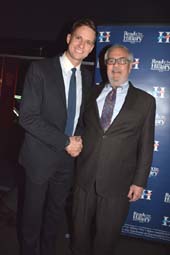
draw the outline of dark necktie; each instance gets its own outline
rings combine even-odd
[[[73,132],[74,124],[75,115],[76,111],[76,75],[75,77],[76,68],[72,68],[72,74],[70,80],[69,90],[68,97],[68,104],[67,117],[67,121],[66,125],[65,132],[68,136],[72,136]]]
[[[116,90],[114,87],[108,94],[105,99],[105,100],[102,112],[100,122],[101,120],[101,125],[104,131],[106,131],[109,127],[110,126],[112,117],[115,104],[116,96]]]

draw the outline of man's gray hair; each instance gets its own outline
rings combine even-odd
[[[106,51],[104,57],[104,59],[105,63],[108,58],[110,52],[114,49],[120,48],[121,49],[125,50],[128,54],[128,60],[131,62],[133,62],[134,56],[133,58],[133,53],[131,52],[130,51],[128,48],[123,45],[119,44],[117,44],[110,46]]]

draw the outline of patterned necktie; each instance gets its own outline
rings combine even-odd
[[[70,80],[69,90],[68,97],[68,104],[67,117],[67,121],[65,130],[65,134],[69,135],[67,136],[71,136],[73,135],[74,123],[75,116],[76,110],[76,75],[75,77],[76,68],[73,68],[71,69],[72,73]]]
[[[102,112],[100,122],[101,120],[101,125],[104,131],[105,132],[109,127],[110,126],[112,117],[115,104],[116,96],[116,90],[114,87],[108,94],[105,99],[105,100]]]

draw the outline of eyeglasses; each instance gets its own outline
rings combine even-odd
[[[132,61],[130,61],[130,60],[124,57],[119,58],[115,59],[117,58],[109,58],[106,60],[106,64],[109,65],[113,65],[117,63],[121,65],[124,65]]]

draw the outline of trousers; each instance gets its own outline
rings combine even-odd
[[[129,207],[129,199],[125,196],[121,196],[113,198],[102,197],[101,195],[97,194],[94,186],[87,192],[77,186],[73,195],[73,234],[72,249],[74,255],[113,255],[113,253],[121,231],[121,228],[127,216]]]
[[[53,176],[43,183],[35,183],[26,176],[25,191],[22,211],[23,212],[19,214],[22,215],[22,219],[21,219],[18,232],[20,248],[20,255],[45,255],[49,254],[52,255],[56,255],[56,240],[57,234],[61,233],[61,221],[65,212],[65,208],[66,200],[69,195],[72,186],[73,172],[69,169],[61,172],[56,171]]]

